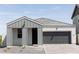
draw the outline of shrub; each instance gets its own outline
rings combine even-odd
[[[2,36],[0,34],[0,46],[2,43]]]

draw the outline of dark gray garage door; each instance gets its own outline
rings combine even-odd
[[[46,44],[70,44],[71,42],[71,32],[43,32],[43,43]]]

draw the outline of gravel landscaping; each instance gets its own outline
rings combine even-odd
[[[19,46],[21,47],[17,46],[13,46],[15,47],[12,47],[0,48],[0,53],[20,53],[25,54],[23,53],[32,54],[44,54],[45,53],[43,48],[41,47],[29,46],[23,47]]]

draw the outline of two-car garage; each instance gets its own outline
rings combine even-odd
[[[71,44],[71,32],[69,31],[65,32],[63,31],[59,31],[57,32],[43,32],[43,43],[46,44]]]
[[[34,21],[42,25],[42,29],[43,37],[42,35],[43,39],[44,40],[40,41],[44,44],[76,44],[76,29],[74,25],[73,24],[63,23],[65,22],[56,21],[51,19],[45,18],[39,18],[35,20]],[[42,42],[42,41],[43,41],[44,42]]]

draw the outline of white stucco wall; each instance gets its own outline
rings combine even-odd
[[[57,28],[53,27],[55,28],[45,28],[41,29],[43,30],[43,32],[56,31],[70,31],[71,33],[71,43],[74,44],[76,43],[76,31],[75,27],[61,27]]]

